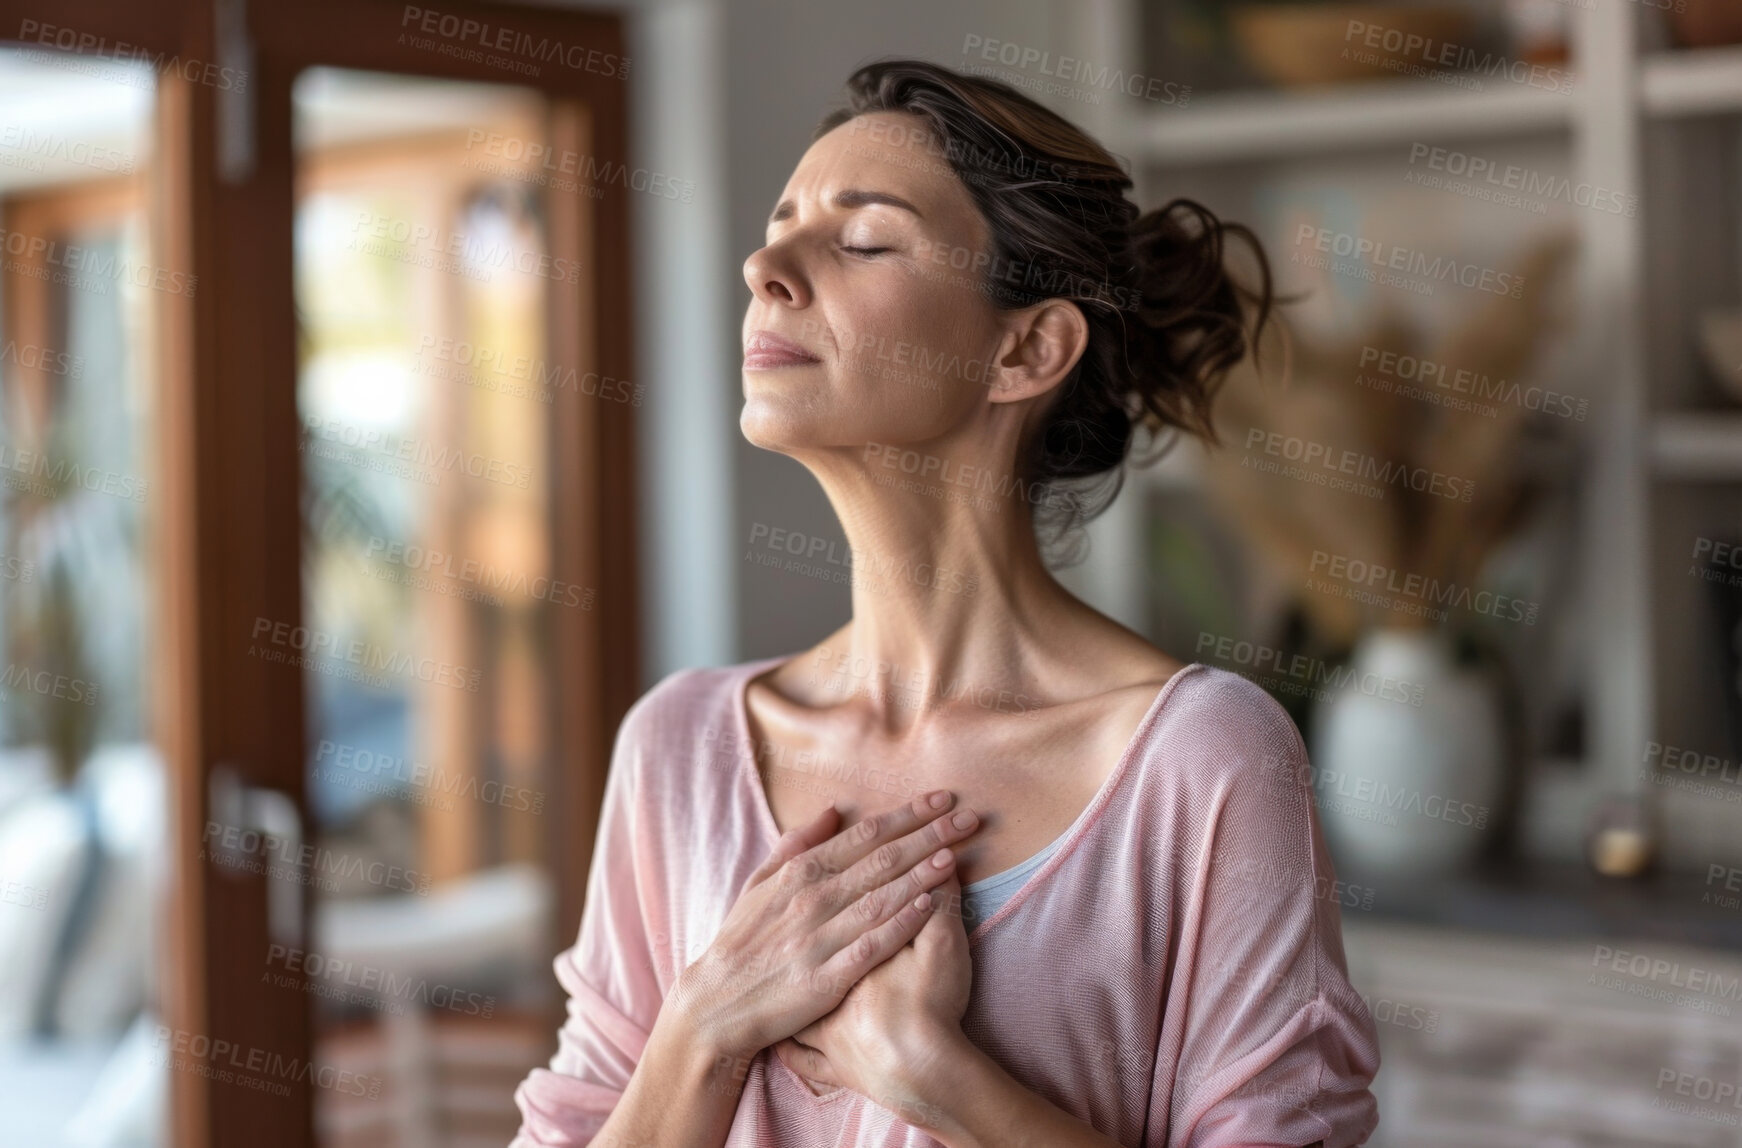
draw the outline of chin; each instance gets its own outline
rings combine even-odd
[[[749,394],[740,415],[739,425],[745,439],[753,445],[768,450],[789,453],[815,443],[818,437],[813,413],[807,418],[802,404],[794,402],[791,396]]]

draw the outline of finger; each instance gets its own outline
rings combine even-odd
[[[767,858],[752,875],[748,884],[753,885],[767,878],[789,860],[827,840],[836,832],[840,811],[832,804],[806,824],[783,833]]]
[[[888,866],[892,871],[905,867],[936,848],[962,836],[966,832],[953,830],[951,817],[943,816],[952,809],[955,798],[947,789],[918,795],[911,801],[866,817],[811,850],[802,859],[813,878],[840,874],[883,847],[933,826],[942,827],[930,848],[920,848],[903,864]]]
[[[814,982],[838,998],[842,997],[866,974],[886,960],[917,935],[929,915],[933,896],[928,892],[905,904],[888,920],[861,935],[817,968]]]
[[[787,1066],[800,1075],[826,1085],[842,1087],[842,1083],[836,1076],[825,1055],[816,1049],[805,1046],[790,1038],[786,1038],[774,1045],[776,1054]]]
[[[904,872],[918,866],[927,858],[958,844],[978,830],[980,823],[976,812],[964,806],[957,809],[948,817],[939,817],[911,833],[879,846],[844,872],[833,882],[835,894],[844,904],[861,895],[895,880]]]
[[[867,892],[842,910],[830,924],[827,933],[832,948],[837,950],[850,944],[861,934],[880,925],[923,894],[939,888],[954,879],[956,860],[953,850],[944,848],[928,856],[897,878]],[[928,913],[936,911],[939,899],[934,897]]]
[[[965,946],[967,927],[964,917],[958,869],[952,867],[945,880],[932,890],[932,909],[914,942],[916,948],[943,949],[959,943]]]
[[[920,926],[920,935],[912,940],[917,944],[927,944],[956,935],[967,935],[967,924],[962,919],[962,870],[950,865],[942,879],[932,891],[932,911],[925,916],[925,925]],[[961,929],[952,929],[959,924]]]

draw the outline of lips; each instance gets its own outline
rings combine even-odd
[[[807,365],[821,362],[820,358],[798,344],[771,331],[759,330],[751,335],[745,345],[743,368],[749,370],[760,370]]]

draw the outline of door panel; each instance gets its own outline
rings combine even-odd
[[[10,117],[0,127],[0,211],[114,266],[148,263],[146,304],[65,300],[40,287],[42,267],[6,268],[0,325],[90,365],[74,382],[39,357],[12,371],[0,346],[0,447],[99,459],[141,494],[131,502],[97,486],[122,545],[104,551],[49,497],[0,498],[4,547],[57,543],[108,595],[0,576],[0,643],[55,669],[44,681],[78,682],[87,646],[105,658],[94,716],[51,706],[6,722],[0,749],[20,761],[51,743],[88,771],[117,745],[157,756],[160,791],[124,790],[126,813],[159,826],[162,895],[125,906],[156,925],[145,1005],[110,1007],[146,1019],[141,1059],[106,1082],[142,1123],[138,1141],[187,1147],[501,1143],[513,1081],[550,1050],[560,1012],[547,960],[576,930],[611,734],[637,686],[627,188],[608,181],[623,166],[625,72],[614,17],[448,4],[432,30],[406,29],[403,4],[66,1],[53,17],[0,0],[0,36],[15,34],[64,85],[38,112],[65,117],[70,76],[141,104],[149,145],[126,180],[59,179],[53,197],[15,198],[4,171],[37,163],[28,141],[9,164]],[[562,188],[492,144],[504,136],[581,162]],[[455,50],[482,23],[541,62]],[[88,977],[61,995],[89,1011]],[[24,771],[0,765],[0,803]],[[380,114],[395,90],[401,118]],[[77,164],[109,162],[84,146]]]

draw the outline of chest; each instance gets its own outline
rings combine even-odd
[[[1061,836],[1094,799],[1117,763],[1121,746],[1110,746],[1098,728],[1071,728],[1039,718],[1013,717],[996,730],[980,725],[912,747],[887,745],[876,739],[821,727],[799,731],[770,730],[758,740],[757,766],[771,813],[781,831],[807,823],[831,803],[840,809],[844,826],[935,789],[947,789],[981,818],[981,829],[958,849],[958,876],[965,885],[1022,863]]]

